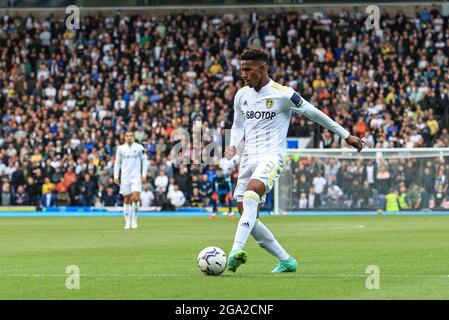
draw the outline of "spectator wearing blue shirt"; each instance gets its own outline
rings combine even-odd
[[[13,196],[14,201],[14,205],[23,206],[29,205],[29,197],[23,185],[19,185],[21,186],[18,186],[17,190],[14,194],[14,198]]]
[[[106,188],[106,192],[102,192],[101,201],[104,206],[108,206],[112,207],[117,205],[118,201],[117,193],[116,195],[111,187],[107,187],[109,188]]]

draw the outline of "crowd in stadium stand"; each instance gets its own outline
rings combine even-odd
[[[98,14],[83,17],[80,30],[67,30],[64,20],[52,16],[41,18],[3,14],[0,18],[0,149],[1,205],[74,206],[114,206],[122,203],[112,178],[115,148],[122,143],[125,130],[134,130],[137,141],[143,144],[150,160],[148,181],[141,198],[143,206],[158,206],[168,210],[184,206],[229,206],[238,168],[236,161],[220,160],[216,154],[214,165],[174,165],[170,136],[178,127],[191,131],[194,124],[202,126],[204,133],[213,128],[222,132],[232,126],[234,93],[243,85],[239,75],[239,55],[246,48],[264,48],[271,56],[271,78],[280,84],[292,87],[308,100],[353,133],[366,139],[368,148],[417,147],[449,147],[449,31],[448,18],[435,9],[418,11],[412,18],[399,13],[382,13],[380,29],[367,31],[363,12],[343,12],[330,16],[319,11],[309,14],[298,12],[271,14],[226,14],[213,16],[174,14],[158,17],[150,15],[126,15],[122,11],[110,16]],[[295,185],[303,207],[312,184],[316,193],[326,192],[331,199],[348,198],[351,188],[371,191],[372,181],[367,180],[368,163],[347,169],[342,161],[333,181],[329,180],[325,168],[303,174],[300,165]],[[388,166],[373,162],[378,173],[387,168],[390,182],[377,191],[387,196],[391,190],[425,188],[433,198],[442,192],[445,200],[447,195],[447,165],[429,168],[432,181],[400,184],[397,178],[400,165]],[[288,136],[311,137],[323,148],[344,147],[344,142],[327,130],[319,130],[305,118],[295,115],[292,120]],[[370,206],[369,195],[361,202],[355,199],[356,207]],[[323,205],[317,196],[313,201],[317,207]],[[376,172],[374,180],[383,178]],[[437,188],[437,179],[444,180]],[[407,162],[402,170],[409,170]]]
[[[433,209],[449,209],[448,177],[449,165],[447,157],[407,158],[402,159],[386,159],[382,158],[349,160],[309,158],[303,159],[289,159],[288,172],[291,178],[292,188],[281,188],[281,193],[289,198],[286,207],[291,210],[304,209],[385,209],[389,211]]]

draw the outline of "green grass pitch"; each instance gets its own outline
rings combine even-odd
[[[261,218],[288,251],[297,258],[300,265],[297,273],[273,275],[269,273],[277,262],[250,238],[246,248],[249,255],[248,262],[234,274],[226,272],[217,277],[206,277],[196,267],[197,253],[206,246],[216,245],[228,252],[232,244],[237,221],[221,216],[212,221],[205,217],[140,217],[138,230],[122,230],[123,221],[120,217],[48,218],[0,218],[0,299],[384,299],[449,299],[449,215],[383,216],[271,216]],[[66,268],[69,264],[80,267],[80,290],[66,289]],[[365,285],[368,275],[365,270],[371,264],[380,268],[380,289],[368,290]]]

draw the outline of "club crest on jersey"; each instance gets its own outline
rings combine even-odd
[[[266,103],[266,108],[269,109],[271,109],[273,107],[274,103],[275,102],[271,99],[267,99],[265,105]]]

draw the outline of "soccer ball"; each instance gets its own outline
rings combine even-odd
[[[200,271],[207,275],[219,276],[225,270],[227,262],[227,257],[224,251],[218,247],[212,246],[203,249],[199,254],[197,260],[197,264]]]

